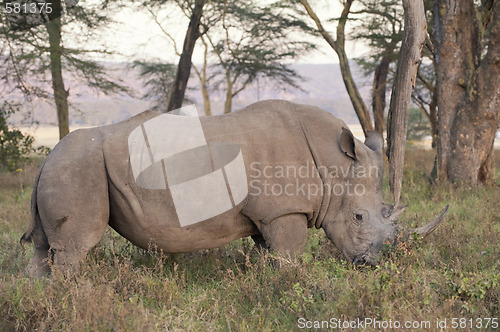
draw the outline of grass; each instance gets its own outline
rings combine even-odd
[[[500,318],[500,245],[500,191],[497,187],[457,188],[447,185],[431,186],[426,179],[432,165],[432,151],[408,150],[402,199],[409,207],[401,222],[405,226],[419,226],[431,219],[447,204],[451,204],[445,223],[426,239],[410,241],[409,247],[400,245],[392,249],[383,263],[375,268],[359,268],[347,263],[321,230],[310,230],[306,251],[300,262],[273,269],[269,255],[258,253],[250,239],[238,240],[223,248],[188,254],[168,255],[136,248],[111,230],[81,265],[79,274],[55,274],[50,278],[35,281],[25,277],[23,271],[33,253],[30,245],[24,253],[17,242],[28,226],[31,186],[37,168],[32,165],[16,173],[0,173],[0,331],[121,331],[200,330],[253,331],[299,330],[299,318],[309,321],[323,321],[332,318],[347,320],[371,318],[379,321],[429,321],[432,328],[436,329],[436,320],[446,319],[450,329],[453,318],[477,319],[482,318]],[[460,330],[476,330],[467,325]],[[377,326],[369,325],[366,330],[375,330]]]

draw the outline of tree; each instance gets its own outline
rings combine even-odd
[[[224,113],[231,112],[233,98],[255,81],[261,78],[269,79],[287,85],[297,87],[296,81],[299,77],[295,72],[282,62],[291,59],[312,49],[314,45],[308,41],[294,40],[290,36],[295,31],[307,31],[307,25],[297,18],[289,8],[287,2],[277,1],[267,5],[257,5],[250,1],[221,0],[208,2],[203,9],[199,25],[200,32],[197,41],[197,46],[202,46],[203,56],[203,65],[190,64],[200,81],[206,115],[211,114],[209,91],[225,89]],[[163,22],[160,18],[161,11],[166,9],[157,2],[146,1],[144,4],[163,33],[173,45],[176,54],[181,57],[184,52],[180,51],[172,35],[164,26]],[[192,12],[186,1],[176,1],[176,5],[191,22]],[[172,97],[175,93],[175,81],[169,93]]]
[[[209,95],[208,79],[208,58],[209,46],[207,42],[203,36],[200,39],[203,45],[203,63],[200,69],[193,65],[195,72],[199,79],[200,83],[200,87],[204,104],[205,115],[208,116],[212,115],[211,107],[211,103]]]
[[[336,39],[334,39],[330,33],[326,31],[318,17],[307,0],[299,0],[309,16],[315,23],[317,30],[325,40],[337,54],[344,83],[352,104],[362,127],[365,135],[374,129],[368,110],[359,92],[352,76],[348,59],[345,50],[345,26],[354,0],[346,0],[336,28]]]
[[[14,171],[20,168],[23,164],[29,160],[29,154],[34,153],[41,153],[46,155],[50,150],[45,147],[34,148],[33,145],[35,140],[31,135],[23,134],[20,130],[13,128],[9,128],[7,121],[10,115],[16,112],[19,106],[5,101],[0,107],[0,168],[5,168],[10,171]]]
[[[12,87],[10,93],[14,90],[20,90],[28,100],[41,99],[46,100],[53,99],[57,110],[60,139],[69,133],[69,104],[68,100],[69,92],[65,85],[63,76],[65,72],[81,79],[90,86],[106,93],[127,90],[123,87],[110,80],[102,65],[88,58],[87,54],[107,54],[106,49],[90,49],[65,47],[64,39],[82,40],[81,45],[90,38],[95,37],[98,29],[109,23],[110,19],[106,10],[109,3],[105,6],[97,5],[74,6],[69,10],[66,6],[65,15],[52,17],[36,25],[26,26],[24,30],[12,29],[12,20],[8,24],[8,18],[2,15],[2,20],[0,24],[0,47],[3,65],[1,71],[1,78],[7,85]],[[60,15],[64,4],[58,0],[51,3],[58,9]],[[46,73],[50,73],[51,91],[46,90]]]
[[[203,57],[203,65],[199,68],[191,61],[191,65],[199,79],[201,87],[200,86],[204,104],[205,115],[210,116],[211,114],[211,104],[209,96],[208,83],[208,54],[209,46],[205,38],[201,35],[199,39],[202,43],[204,48]],[[175,39],[169,31],[167,31],[158,15],[159,8],[157,4],[152,6],[148,5],[148,3],[144,3],[147,10],[153,18],[155,22],[165,36],[169,39],[173,46],[175,54],[180,57],[181,53],[178,47]],[[167,94],[167,96],[164,109],[167,110],[171,88],[173,87],[173,79],[168,88],[162,91],[157,91],[164,88],[164,87],[155,83],[153,79],[148,82],[155,91],[160,95]],[[144,68],[141,75],[146,76],[150,75],[161,76],[166,79],[165,74],[160,72],[156,73],[149,68]],[[179,3],[178,5],[186,17],[190,17],[189,12]],[[160,105],[158,103],[154,108],[161,109]],[[209,23],[204,23],[204,27],[208,27]],[[163,64],[163,66],[171,66],[168,64]]]
[[[371,1],[365,2],[360,10],[350,12],[355,15],[364,15],[357,22],[352,35],[352,39],[365,41],[370,48],[368,55],[356,60],[358,64],[362,66],[366,75],[373,75],[372,102],[372,109],[375,125],[375,130],[382,133],[384,126],[384,114],[386,105],[386,91],[393,81],[395,63],[398,57],[398,52],[403,33],[403,21],[404,17],[403,8],[399,1],[389,0],[382,1]],[[432,146],[435,147],[437,136],[437,98],[435,84],[435,65],[433,52],[424,47],[422,56],[423,60],[418,67],[417,78],[412,95],[412,100],[420,109],[430,123],[430,132],[432,139]],[[424,7],[427,13],[432,7],[428,1],[424,1]],[[427,25],[433,27],[432,15],[428,15]]]
[[[169,96],[168,92],[173,82],[175,71],[175,66],[171,64],[166,64],[159,61],[134,61],[132,68],[139,68],[139,74],[144,80],[144,85],[146,89],[146,93],[142,96],[146,99],[152,100],[153,104],[151,109],[160,112],[165,111]]]
[[[372,111],[374,119],[375,130],[382,134],[385,127],[385,121],[384,116],[386,105],[386,94],[388,87],[390,66],[396,61],[398,55],[396,50],[401,41],[403,24],[403,10],[399,1],[390,0],[386,1],[372,1],[364,2],[361,10],[351,12],[354,14],[359,14],[364,15],[358,20],[359,24],[356,27],[353,34],[353,39],[366,41],[370,49],[370,53],[366,58],[358,59],[356,62],[362,66],[367,74],[373,74],[372,97]]]
[[[195,0],[192,8],[189,3],[187,4],[190,8],[191,14],[188,29],[187,29],[181,54],[177,68],[175,77],[169,96],[167,106],[167,112],[182,107],[182,105],[190,74],[192,60],[192,56],[197,39],[202,35],[200,32],[200,24],[203,13],[203,8],[207,2],[206,0]]]
[[[274,81],[298,88],[296,81],[299,77],[296,72],[283,63],[288,59],[293,59],[299,54],[303,54],[314,48],[313,44],[307,41],[294,41],[289,36],[295,31],[307,31],[308,27],[305,23],[293,15],[286,4],[280,3],[274,3],[268,6],[257,5],[252,1],[224,1],[217,3],[213,2],[211,21],[217,21],[219,25],[207,32],[206,37],[218,62],[215,67],[216,73],[211,77],[217,81],[213,84],[216,88],[224,85],[226,92],[224,113],[232,112],[232,101],[235,96],[259,78],[270,79]],[[220,32],[221,38],[214,37]]]
[[[436,18],[436,24],[434,28],[434,36],[436,51],[438,108],[439,112],[438,127],[437,156],[433,175],[441,180],[472,185],[492,183],[494,174],[493,165],[494,141],[500,118],[500,42],[500,2],[492,0],[483,0],[478,6],[474,0],[436,0],[434,4],[434,14]]]
[[[64,81],[62,71],[62,56],[63,50],[61,38],[61,19],[60,17],[45,23],[45,26],[48,34],[50,58],[50,68],[52,80],[52,85],[58,118],[59,138],[61,139],[69,133],[69,110],[68,101],[69,91],[65,89]]]
[[[405,150],[410,101],[413,88],[415,84],[417,74],[418,66],[420,62],[422,49],[427,39],[427,25],[423,1],[407,0],[403,0],[404,14],[404,33],[397,65],[397,69],[392,90],[387,129],[387,155],[389,159],[389,182],[391,190],[394,196],[394,206],[398,206],[400,197],[402,182]]]

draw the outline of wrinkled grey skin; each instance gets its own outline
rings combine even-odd
[[[382,137],[374,132],[369,134],[364,144],[357,140],[349,137],[351,133],[345,130],[341,137],[341,149],[350,151],[354,150],[351,167],[362,170],[359,172],[351,173],[345,178],[351,183],[362,186],[367,190],[361,195],[354,194],[343,200],[339,208],[330,210],[325,219],[334,222],[326,222],[322,225],[327,235],[334,244],[339,243],[338,247],[346,257],[354,263],[362,263],[375,264],[376,257],[385,241],[393,239],[399,229],[396,223],[396,214],[393,214],[393,207],[384,203],[382,197],[382,187],[383,169],[382,152],[383,144]],[[375,176],[372,171],[367,177],[362,174],[363,169],[378,170],[379,174]],[[398,216],[404,212],[404,208],[397,211]],[[346,147],[342,146],[343,139],[347,140]],[[354,149],[350,146],[351,142],[354,142]],[[351,152],[345,154],[352,156]]]
[[[160,114],[148,111],[115,125],[75,131],[63,139],[49,155],[39,171],[32,196],[30,227],[21,239],[21,243],[33,241],[36,251],[27,269],[32,276],[42,276],[50,272],[48,258],[53,268],[73,266],[83,259],[87,252],[100,241],[108,225],[136,245],[146,249],[152,245],[166,252],[186,252],[221,246],[239,238],[250,236],[259,244],[284,256],[294,256],[303,252],[309,227],[323,228],[329,238],[351,262],[372,264],[384,241],[393,238],[397,227],[389,216],[393,209],[382,202],[382,137],[372,134],[365,143],[354,138],[343,121],[318,108],[281,101],[263,101],[228,115],[201,118],[203,129],[208,142],[230,142],[238,144],[242,152],[248,177],[250,193],[244,201],[232,209],[215,217],[190,226],[180,227],[169,191],[144,189],[137,186],[131,174],[127,140],[131,130]],[[319,187],[358,185],[358,194],[364,188],[362,195],[341,193],[328,190],[306,197],[302,195],[258,195],[255,184],[250,181],[258,179],[258,168],[267,165],[292,165],[296,167],[307,165],[317,170],[298,180],[302,183]],[[282,185],[295,182],[295,177],[275,177],[268,179],[271,184]],[[352,170],[373,167],[371,176],[361,176]],[[333,174],[325,170],[338,170]]]

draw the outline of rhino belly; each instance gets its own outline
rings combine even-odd
[[[134,244],[145,249],[156,249],[171,253],[188,252],[219,247],[240,238],[258,233],[256,226],[246,217],[240,213],[242,206],[238,206],[216,216],[191,225],[183,226],[179,223],[179,219],[172,201],[165,197],[161,200],[150,200],[136,203],[135,205],[125,201],[121,195],[110,201],[110,226]]]

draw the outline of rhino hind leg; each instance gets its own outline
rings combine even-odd
[[[88,251],[100,242],[108,226],[109,216],[109,206],[107,194],[98,194],[107,189],[106,184],[101,185],[97,183],[89,196],[81,195],[77,198],[72,197],[70,192],[46,193],[42,192],[38,194],[38,207],[41,224],[47,239],[50,252],[51,264],[51,273],[55,270],[67,271],[72,270],[76,272],[79,268],[79,264],[85,257]],[[79,185],[83,187],[83,180]],[[95,196],[102,199],[94,199]]]
[[[72,271],[77,272],[80,266],[79,263],[83,261],[89,250],[99,243],[103,236],[107,228],[108,222],[107,216],[103,218],[92,214],[85,217],[81,215],[78,217],[69,218],[61,225],[57,224],[61,221],[55,221],[56,227],[51,230],[48,235],[52,257],[52,269],[63,271]]]
[[[270,251],[278,254],[279,256],[289,260],[293,260],[303,253],[307,238],[307,219],[305,215],[301,214],[289,214],[275,219],[268,223],[262,223],[260,226],[260,230],[267,247]]]
[[[76,131],[60,142],[47,158],[40,175],[37,188],[36,203],[40,223],[47,238],[51,255],[51,270],[58,269],[62,270],[77,269],[89,250],[95,246],[102,238],[108,226],[109,218],[109,205],[108,178],[101,143],[97,132],[91,129]]]
[[[27,267],[25,272],[31,277],[40,278],[45,276],[50,273],[50,247],[46,236],[38,220],[31,234],[27,235],[25,234],[21,240],[21,244],[28,242],[33,242],[35,247],[34,254],[29,263]]]
[[[93,219],[94,226],[92,231],[80,229],[70,226],[64,228],[60,226],[55,228],[47,227],[47,236],[40,222],[38,224],[28,239],[20,239],[24,243],[32,241],[35,247],[34,254],[29,263],[26,269],[26,273],[32,277],[38,278],[46,276],[55,270],[66,271],[72,270],[76,272],[79,268],[79,264],[85,257],[88,251],[96,245],[101,239],[104,234],[107,227],[107,221]],[[93,224],[89,222],[87,225]]]
[[[35,248],[34,254],[28,265],[26,269],[26,273],[30,276],[36,278],[40,278],[48,275],[51,271],[49,265],[49,249],[45,250],[37,248]]]

